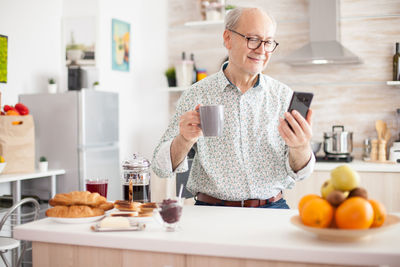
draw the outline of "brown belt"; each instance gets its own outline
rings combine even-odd
[[[203,202],[210,204],[216,205],[217,204],[221,204],[225,206],[242,207],[257,207],[261,206],[278,201],[282,198],[282,193],[280,192],[279,194],[274,197],[272,197],[268,199],[258,200],[260,199],[252,199],[240,201],[227,201],[218,199],[203,193],[198,193],[196,199]]]

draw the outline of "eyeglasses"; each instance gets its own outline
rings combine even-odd
[[[273,52],[279,44],[274,40],[266,40],[264,41],[254,37],[249,37],[230,29],[228,29],[228,30],[241,36],[247,40],[247,47],[250,49],[254,50],[259,48],[260,47],[263,42],[264,44],[264,50],[267,52]]]

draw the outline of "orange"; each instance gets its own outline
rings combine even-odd
[[[333,208],[327,200],[320,198],[313,198],[306,202],[303,207],[301,211],[300,217],[304,225],[320,228],[324,228],[328,227],[331,223],[333,216]]]
[[[376,200],[370,199],[369,202],[372,206],[374,213],[374,218],[371,227],[378,227],[382,226],[385,221],[387,214],[385,206],[383,204]]]
[[[6,113],[6,115],[11,116],[19,116],[20,115],[18,111],[14,110],[8,110]]]
[[[371,204],[366,199],[359,197],[353,197],[348,199],[347,199],[339,205],[336,211],[335,215],[335,219],[337,227],[343,229],[368,229],[373,222],[374,216],[374,212]]]
[[[338,228],[336,224],[335,216],[336,214],[336,209],[338,208],[334,207],[333,208],[333,217],[330,225],[329,228]]]
[[[315,194],[308,194],[304,196],[300,199],[300,200],[298,204],[298,210],[300,215],[301,213],[301,211],[305,203],[312,199],[316,198],[320,198],[321,197]]]

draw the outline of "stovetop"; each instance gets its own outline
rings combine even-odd
[[[326,156],[316,156],[316,161],[319,162],[351,162],[353,159],[353,157],[349,155],[342,156],[338,157],[339,156],[324,155]]]

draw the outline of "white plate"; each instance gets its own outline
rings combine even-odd
[[[133,217],[124,217],[126,218],[133,222],[137,222],[146,223],[154,221],[154,217],[153,216],[147,217],[131,216]],[[114,212],[107,214],[107,216],[111,216],[113,214],[129,214],[132,212],[126,212],[116,211],[118,212]]]
[[[381,227],[365,229],[366,230],[353,230],[341,229],[323,228],[319,228],[311,227],[304,225],[301,221],[300,216],[296,215],[296,216],[291,217],[291,223],[296,226],[308,232],[315,234],[318,238],[326,240],[335,241],[356,241],[387,230],[399,225],[396,224],[400,223],[400,218],[394,215],[388,214],[386,218],[385,222]]]
[[[89,223],[97,221],[103,218],[106,215],[103,215],[99,216],[90,217],[78,218],[70,218],[52,217],[47,217],[50,218],[54,221],[59,223],[70,224],[78,224]]]

